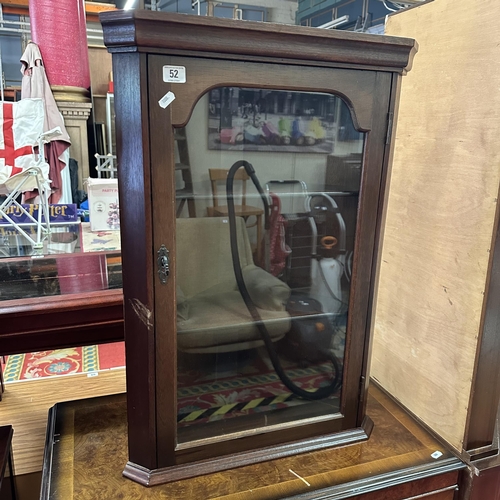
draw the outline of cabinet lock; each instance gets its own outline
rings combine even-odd
[[[166,284],[168,280],[170,272],[170,267],[169,250],[164,246],[166,245],[161,245],[161,246],[157,253],[158,253],[157,263],[158,269],[158,275],[160,280],[162,284]]]

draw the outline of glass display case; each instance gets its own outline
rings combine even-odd
[[[129,448],[129,461],[123,474],[141,483],[151,485],[322,448],[352,443],[369,437],[372,423],[365,415],[372,304],[386,179],[390,162],[391,134],[401,75],[409,69],[416,46],[414,40],[140,11],[106,13],[101,16],[106,44],[113,55],[125,314]]]

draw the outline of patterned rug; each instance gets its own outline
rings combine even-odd
[[[91,372],[116,368],[125,367],[125,354],[123,341],[117,343],[105,344],[45,351],[33,353],[8,356],[4,368],[4,379],[6,383],[40,378]]]
[[[216,356],[179,355],[178,390],[178,424],[180,428],[195,422],[198,424],[263,412],[267,412],[303,404],[305,401],[292,394],[283,384],[274,370],[265,349],[264,348]],[[88,373],[125,366],[124,342],[114,343],[46,351],[8,356],[4,368],[4,378],[6,383],[82,373]],[[282,358],[282,365],[289,378],[296,384],[305,390],[312,391],[330,383],[332,374],[332,365],[328,363],[319,363],[315,365],[302,366]],[[338,401],[339,392],[330,396],[331,403]]]
[[[250,351],[223,355],[216,358],[204,358],[197,355],[185,355],[179,358],[178,419],[179,427],[187,426],[194,422],[203,423],[275,410],[303,404],[304,400],[294,395],[282,384],[271,363],[264,347]],[[332,375],[332,365],[328,362],[305,366],[300,366],[282,357],[281,362],[288,377],[297,385],[306,391],[313,391],[330,383]],[[338,400],[339,391],[331,395],[331,400]]]

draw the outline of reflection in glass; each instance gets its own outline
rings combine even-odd
[[[5,174],[0,180],[0,301],[77,293],[83,293],[121,287],[121,275],[117,274],[116,253],[120,251],[120,235],[118,189],[114,159],[111,155],[96,156],[98,178],[85,179],[86,193],[77,189],[77,175],[72,159],[69,167],[64,170],[63,177],[68,182],[63,182],[58,203],[50,203],[46,195],[50,190],[39,190],[40,182],[23,183],[25,179],[38,178],[34,171],[28,169],[5,179]],[[48,166],[43,161],[43,155],[35,154],[29,168],[42,170],[38,163]],[[70,168],[73,173],[73,185],[69,182]],[[109,262],[113,263],[111,273],[109,267]],[[38,151],[44,149],[39,145]]]
[[[122,275],[121,254],[113,252],[96,252],[94,253],[82,253],[44,257],[35,259],[28,257],[0,260],[0,301],[12,300],[82,293],[122,288]]]
[[[221,87],[212,90],[198,101],[187,127],[176,130],[178,207],[176,238],[178,381],[178,442],[183,443],[264,431],[278,426],[285,428],[305,419],[333,418],[339,416],[351,273],[364,136],[355,129],[348,106],[333,94]],[[185,200],[194,203],[189,210]]]

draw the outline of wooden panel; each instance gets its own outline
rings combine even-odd
[[[89,61],[91,82],[91,86],[93,94],[104,95],[108,92],[108,84],[112,67],[111,55],[105,47],[93,46],[89,48]]]
[[[280,89],[300,91],[304,90],[339,94],[353,112],[351,116],[355,127],[362,131],[372,131],[374,118],[380,120],[380,116],[373,112],[375,105],[372,98],[377,86],[383,78],[383,73],[363,72],[345,69],[337,70],[334,77],[332,71],[324,68],[310,68],[306,71],[299,66],[291,65],[267,64],[239,61],[227,61],[217,64],[217,71],[214,70],[214,60],[198,58],[171,58],[171,64],[185,66],[191,84],[174,86],[176,100],[171,104],[173,125],[178,127],[186,125],[198,99],[212,87],[220,87],[224,81],[228,85],[236,81],[240,87],[275,88],[278,81]],[[269,74],[273,74],[273,81],[269,83]],[[166,89],[165,83],[162,88]]]
[[[471,476],[467,474],[468,478],[470,481],[470,492],[467,500],[498,500],[500,497],[500,466],[498,466],[481,472],[477,475]],[[462,475],[466,476],[465,470]]]
[[[163,245],[169,250],[170,264],[170,273],[167,283],[161,283],[157,273],[154,273],[155,298],[154,308],[161,313],[155,315],[155,325],[156,375],[158,385],[156,389],[157,453],[158,459],[157,468],[175,464],[174,450],[176,445],[177,409],[177,389],[176,385],[177,367],[176,302],[175,292],[176,286],[175,257],[176,239],[176,211],[174,141],[171,120],[171,108],[164,109],[159,106],[151,106],[149,112],[150,124],[152,132],[150,151],[151,161],[152,207],[161,207],[161,210],[155,210],[153,243],[156,251]],[[153,96],[159,91],[160,95],[155,101],[154,96],[151,102],[157,102],[164,94],[166,90],[157,83],[162,81],[162,63],[171,64],[167,58],[155,56],[148,56],[148,97]],[[136,399],[129,396],[129,402]],[[167,90],[171,89],[170,83]]]
[[[481,8],[468,0],[437,0],[390,17],[387,24],[388,34],[416,37],[420,47],[412,71],[403,80],[379,284],[371,375],[422,420],[458,450],[462,448],[478,341],[500,176],[498,138],[500,131],[500,111],[498,37],[494,19],[500,11],[500,4],[492,0],[481,2]]]
[[[24,299],[5,301],[0,310],[2,328],[0,332],[0,353],[3,355],[20,353],[46,349],[52,349],[78,345],[85,345],[123,340],[123,298],[121,290],[105,290],[105,291],[47,297],[41,297],[37,299]]]
[[[477,356],[477,365],[469,412],[469,420],[464,448],[470,450],[487,446],[492,446],[493,450],[498,449],[497,439],[494,439],[495,426],[498,428],[498,413],[500,393],[500,334],[500,310],[498,306],[500,295],[500,235],[499,226],[500,204],[497,208],[496,233],[492,255],[492,262],[486,298],[486,306],[484,311],[480,349]]]
[[[152,217],[151,197],[145,193],[151,193],[147,81],[147,64],[145,55],[135,53],[118,55],[113,58],[113,72],[116,77],[115,88],[116,129],[117,150],[120,154],[120,174],[118,179],[120,200],[126,199],[120,206],[122,260],[124,269],[129,271],[123,274],[124,309],[127,367],[127,391],[136,394],[135,402],[128,407],[129,443],[129,459],[152,469],[156,463],[156,413],[155,340],[154,329],[155,319],[153,303],[153,268],[154,262],[151,221]]]
[[[299,60],[303,58],[313,61],[343,63],[350,65],[365,65],[376,69],[391,68],[395,71],[409,71],[416,46],[414,40],[380,36],[375,38],[368,34],[331,30],[317,30],[305,27],[247,21],[243,23],[227,19],[220,19],[141,10],[105,12],[99,16],[104,28],[104,40],[106,45],[113,52],[136,51],[137,49],[153,53],[180,48],[184,51],[192,50],[225,54],[254,55],[261,57],[278,57],[284,60]]]
[[[99,22],[98,13],[111,10],[116,10],[116,6],[114,4],[95,2],[89,2],[85,1],[85,8],[87,21]],[[14,14],[26,16],[29,16],[28,5],[30,0],[2,0],[3,13],[10,14]]]

